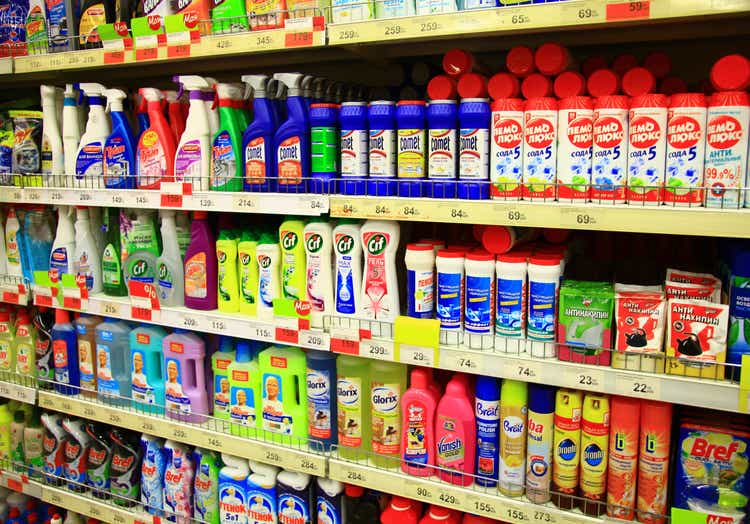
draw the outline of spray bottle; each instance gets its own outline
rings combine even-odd
[[[216,452],[199,448],[194,451],[196,470],[194,484],[194,518],[202,522],[209,524],[220,524],[219,501],[219,476],[220,460],[219,456]]]
[[[138,142],[136,160],[136,174],[138,178],[138,189],[158,189],[162,180],[168,182],[173,180],[174,170],[174,162],[176,147],[174,135],[167,122],[162,110],[162,93],[156,88],[142,88],[138,91],[142,97],[141,105],[145,105],[148,113],[150,126],[141,136]]]
[[[203,91],[203,100],[206,108],[209,121],[209,141],[213,138],[217,132],[219,127],[219,116],[217,108],[217,102],[215,88],[217,80],[211,77],[204,77],[210,87]]]
[[[74,256],[76,245],[76,240],[72,216],[73,214],[73,208],[68,206],[60,206],[58,209],[58,220],[57,229],[50,257],[49,265],[50,277],[55,281],[60,281],[62,274],[72,274],[74,271]]]
[[[123,102],[127,97],[126,93],[118,89],[106,89],[103,94],[107,99],[107,106],[112,122],[112,133],[107,137],[104,147],[104,184],[105,188],[122,189],[133,189],[135,185],[134,169],[135,163],[136,142],[127,116],[124,112]]]
[[[264,75],[246,75],[242,77],[242,81],[250,85],[253,91],[253,121],[243,133],[242,142],[242,148],[244,159],[244,191],[268,192],[276,190],[276,169],[274,144],[274,135],[278,125],[272,103],[267,97],[266,91],[269,83],[269,78]]]
[[[278,468],[273,466],[257,462],[253,460],[248,460],[252,472],[247,479],[247,500],[246,504],[249,523],[276,523],[278,514],[277,507],[277,490],[276,486],[277,482]]]
[[[75,231],[77,240],[74,255],[74,267],[77,275],[85,278],[85,284],[90,293],[99,293],[103,289],[101,268],[101,252],[97,250],[96,243],[91,228],[88,211],[87,207],[77,206],[76,213]]]
[[[159,300],[162,305],[173,306],[182,306],[184,299],[184,269],[177,239],[175,212],[171,210],[160,210],[161,220],[161,234],[163,249],[156,262],[158,278],[157,283],[157,291]]]
[[[243,162],[241,158],[243,128],[241,124],[240,110],[235,105],[236,101],[242,99],[243,95],[242,89],[237,84],[219,83],[216,87],[219,109],[219,129],[213,136],[212,148],[210,190],[238,192],[242,191],[243,179]]]
[[[581,455],[580,480],[579,489],[583,500],[580,501],[581,509],[587,515],[598,516],[605,511],[608,453],[609,436],[610,424],[610,410],[609,397],[605,395],[587,393],[584,399],[582,411]]]
[[[122,249],[120,226],[120,210],[116,208],[107,208],[105,218],[105,247],[103,251],[101,259],[103,288],[106,295],[111,296],[127,296],[128,290],[124,281],[122,263]]]
[[[73,84],[66,84],[64,95],[63,109],[62,114],[62,130],[64,166],[64,171],[65,177],[61,182],[61,186],[65,186],[72,183],[76,173],[76,167],[77,153],[81,137],[78,112],[77,97]]]
[[[565,389],[559,389],[556,394],[554,422],[554,445],[552,487],[552,500],[555,505],[564,509],[571,509],[575,503],[574,497],[578,488],[581,438],[582,392]]]
[[[43,115],[43,124],[41,158],[41,168],[47,185],[60,186],[61,179],[64,171],[63,142],[57,117],[57,113],[55,101],[57,89],[53,86],[41,85],[40,90]]]
[[[162,93],[165,99],[169,125],[176,143],[179,141],[185,129],[185,117],[182,111],[182,105],[180,101],[180,95],[177,91],[171,90],[167,90]]]
[[[210,126],[208,112],[203,97],[203,92],[211,87],[203,77],[193,75],[173,76],[173,80],[181,85],[181,89],[189,90],[189,112],[185,126],[185,130],[179,138],[179,142],[175,156],[175,163],[174,170],[175,180],[191,182],[194,190],[204,191],[208,189],[208,176],[210,165]]]
[[[528,394],[527,450],[526,475],[526,496],[532,501],[539,504],[547,503],[550,498],[550,486],[552,459],[555,401],[555,389],[549,386],[537,384],[530,384]]]
[[[96,83],[79,83],[81,91],[88,97],[89,111],[86,127],[77,150],[75,165],[75,187],[88,189],[101,187],[101,179],[104,172],[104,145],[110,133],[110,127],[109,120],[106,115],[102,95],[106,89],[103,85]]]
[[[310,176],[310,128],[309,113],[304,99],[302,95],[301,85],[304,75],[297,73],[276,73],[274,78],[288,87],[288,94],[286,103],[287,109],[287,119],[279,126],[274,136],[274,144],[279,186],[278,191],[289,193],[305,192],[305,182]]]

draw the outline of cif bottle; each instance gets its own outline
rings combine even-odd
[[[77,337],[77,345],[80,377],[81,393],[85,396],[95,398],[97,389],[97,359],[96,328],[103,320],[99,317],[82,313],[75,322]]]
[[[41,162],[42,173],[45,177],[48,186],[61,186],[63,181],[64,168],[63,145],[55,101],[57,94],[57,90],[54,86],[40,85],[40,94],[44,123],[42,133]]]
[[[127,296],[128,290],[124,280],[122,261],[122,244],[120,226],[120,210],[116,208],[107,208],[105,214],[105,247],[101,256],[102,272],[102,281],[104,293],[109,296]]]
[[[293,300],[306,300],[307,277],[305,267],[305,259],[304,230],[305,224],[303,220],[287,217],[279,227],[279,241],[281,252],[281,287],[282,297]]]
[[[277,129],[274,136],[274,143],[278,181],[279,185],[278,191],[284,193],[292,193],[305,192],[306,182],[310,175],[310,129],[309,112],[302,96],[301,84],[304,75],[297,73],[276,73],[273,78],[286,86],[288,90],[286,102],[287,112],[287,118]]]
[[[278,520],[279,524],[300,524],[312,522],[312,518],[311,475],[299,472],[295,472],[283,470],[277,475],[278,511]]]
[[[54,364],[54,388],[59,394],[72,395],[77,394],[80,386],[80,377],[76,333],[75,329],[70,322],[68,311],[60,309],[55,309],[55,323],[52,328],[51,335]]]
[[[45,429],[43,441],[44,465],[43,470],[45,474],[45,480],[48,484],[59,485],[62,483],[64,461],[63,446],[66,433],[62,426],[62,421],[63,415],[56,413],[43,413],[41,416],[42,423]]]
[[[371,380],[370,387],[372,438],[371,447],[374,454],[373,463],[379,467],[390,468],[397,467],[401,459],[401,405],[402,396],[406,390],[406,366],[400,363],[380,361],[373,361],[370,366]]]
[[[375,220],[367,220],[360,229],[362,247],[364,254],[364,262],[363,279],[361,288],[362,296],[362,313],[365,318],[393,322],[400,312],[399,292],[395,261],[396,253],[399,244],[400,230],[398,223]]]
[[[252,473],[248,476],[247,485],[247,500],[246,505],[247,509],[248,523],[256,524],[265,523],[274,523],[278,522],[277,518],[278,512],[277,507],[277,482],[278,468],[273,466],[254,461],[253,459],[248,461]]]
[[[492,487],[496,486],[499,475],[499,460],[501,433],[500,408],[501,390],[499,378],[479,376],[476,381],[475,390],[475,414],[477,422],[476,483],[480,485]]]
[[[86,288],[92,293],[99,293],[103,289],[101,269],[101,254],[97,247],[93,234],[89,217],[88,209],[86,207],[76,206],[76,220],[75,224],[76,242],[74,254],[74,267],[77,277],[85,279]]]
[[[141,477],[140,483],[141,489],[140,501],[148,512],[153,515],[161,515],[164,503],[164,480],[166,468],[165,443],[163,439],[145,434],[140,437],[140,445],[143,458],[140,471]]]
[[[258,298],[256,312],[259,320],[273,320],[273,300],[281,297],[281,278],[279,268],[281,261],[281,254],[279,243],[270,235],[264,233],[260,237],[256,251],[258,270],[258,285],[257,296]]]
[[[135,166],[135,157],[137,144],[128,119],[123,108],[123,101],[128,97],[124,91],[117,89],[107,89],[103,93],[107,100],[107,109],[110,113],[112,124],[112,131],[105,140],[104,145],[103,173],[104,177],[104,187],[115,189],[132,189],[136,186],[134,172]]]
[[[220,230],[216,245],[216,253],[218,269],[217,296],[218,309],[223,312],[231,313],[235,313],[239,312],[239,298],[238,259],[238,239],[235,231],[229,230]]]
[[[4,464],[9,464],[11,460],[11,452],[12,452],[10,427],[14,417],[10,408],[9,401],[3,399],[0,403],[0,460]]]
[[[525,485],[526,456],[527,432],[526,428],[527,420],[527,403],[528,397],[527,386],[525,382],[507,379],[503,381],[500,397],[500,422],[502,429],[500,433],[500,462],[499,489],[502,494],[508,496],[522,496]]]
[[[102,178],[104,171],[104,147],[106,140],[110,134],[110,124],[105,112],[104,101],[102,96],[106,88],[102,85],[97,83],[82,83],[78,86],[88,99],[89,110],[87,123],[76,152],[74,186],[78,188],[102,188]]]
[[[258,289],[258,275],[257,248],[258,244],[257,237],[250,231],[243,231],[239,240],[237,247],[238,270],[239,272],[239,312],[250,317],[255,317],[257,313]]]
[[[232,338],[221,334],[220,338],[218,350],[211,355],[211,366],[213,373],[213,401],[212,414],[214,418],[225,420],[230,420],[230,388],[229,367],[235,359],[234,346]]]
[[[362,255],[362,248],[359,222],[348,219],[341,219],[333,230],[333,246],[335,254],[334,311],[336,316],[357,316],[361,315]]]
[[[13,352],[15,356],[15,365],[11,372],[28,377],[35,373],[35,361],[36,335],[27,309],[19,309],[16,322],[16,331],[13,344],[14,344]]]
[[[157,273],[157,258],[161,250],[159,242],[160,238],[156,231],[153,214],[149,211],[142,209],[136,211],[135,220],[130,219],[125,210],[121,214],[121,227],[126,254],[123,273],[126,286],[129,287],[130,280],[156,285]]]
[[[315,498],[315,508],[319,524],[343,524],[348,522],[348,515],[344,514],[343,499],[344,485],[338,481],[322,477],[317,477],[316,481]]]
[[[70,206],[58,206],[58,222],[49,262],[50,279],[60,282],[62,274],[70,274],[74,273],[74,258],[76,243],[76,234],[74,228],[72,216],[74,209]]]
[[[174,178],[174,162],[176,147],[174,135],[167,122],[162,109],[162,94],[158,89],[150,88],[141,88],[139,92],[142,98],[141,104],[146,106],[149,119],[149,128],[141,134],[137,144],[136,165],[137,189],[159,189],[161,181],[171,182]]]
[[[167,334],[163,327],[144,325],[132,329],[129,334],[129,345],[131,404],[136,410],[154,414],[163,414],[165,401],[165,383],[162,352],[163,341]]]
[[[66,84],[64,95],[62,118],[62,134],[65,178],[61,180],[61,188],[72,184],[76,177],[76,169],[78,150],[81,138],[81,134],[78,114],[77,97],[77,93],[72,84]]]
[[[194,508],[193,517],[198,520],[210,524],[220,524],[219,495],[219,478],[220,458],[216,452],[196,447],[194,454],[196,467],[193,492],[194,496]]]
[[[85,424],[84,429],[90,440],[87,461],[87,480],[93,496],[99,498],[110,498],[110,471],[112,455],[114,449],[114,445],[110,438],[109,431],[101,424],[89,421]]]
[[[104,402],[120,406],[130,405],[131,386],[129,338],[130,327],[123,321],[105,317],[104,322],[95,327],[96,337],[97,377],[97,390],[99,399]]]
[[[219,128],[212,138],[211,169],[210,190],[238,192],[243,190],[243,180],[244,164],[241,158],[243,127],[241,123],[240,109],[235,106],[238,100],[242,99],[242,90],[237,84],[219,83],[215,86],[218,98],[219,114]]]
[[[29,476],[36,479],[39,478],[45,464],[44,443],[44,436],[45,430],[42,424],[39,411],[35,411],[31,419],[25,427],[23,434],[23,447],[24,463],[27,467],[27,472]]]
[[[332,228],[326,219],[316,218],[306,224],[303,231],[306,256],[307,286],[307,295],[311,305],[310,319],[312,327],[322,328],[324,316],[332,314],[334,309],[334,296],[332,270]]]
[[[307,403],[305,383],[306,373],[305,354],[298,348],[291,348],[271,347],[259,353],[259,367],[261,375],[262,401],[262,428],[273,441],[289,442],[288,437],[293,437],[294,441],[307,438]]]
[[[363,359],[347,355],[339,355],[337,359],[337,393],[338,453],[343,458],[355,460],[366,458],[371,448],[371,430],[369,397],[367,393],[371,391],[370,380],[370,363]]]
[[[63,445],[64,463],[63,469],[65,478],[68,480],[68,489],[79,492],[85,491],[87,483],[87,472],[89,448],[91,439],[85,430],[86,421],[69,417],[65,417],[62,421],[62,426],[67,432]]]
[[[175,329],[172,334],[163,338],[164,367],[166,372],[165,397],[165,404],[168,417],[189,422],[202,422],[208,411],[208,397],[205,382],[205,372],[204,368],[205,348],[203,340],[197,335],[181,329]]]
[[[232,433],[246,436],[250,435],[255,436],[257,431],[249,432],[247,428],[258,429],[258,409],[261,403],[260,378],[259,366],[256,356],[252,350],[250,343],[246,340],[238,340],[236,346],[236,356],[227,369],[230,392],[230,404],[229,409],[230,417],[233,423],[231,427]]]
[[[173,81],[181,85],[181,88],[189,91],[189,110],[184,131],[180,137],[175,156],[174,176],[176,181],[184,181],[192,183],[193,191],[207,191],[209,187],[210,151],[210,127],[207,109],[203,99],[203,91],[211,88],[205,78],[194,75],[182,75],[173,77]]]
[[[221,457],[224,465],[219,472],[219,510],[220,522],[225,523],[230,522],[243,523],[247,520],[246,509],[249,505],[247,497],[248,479],[250,468],[247,460],[223,453]]]
[[[334,389],[337,383],[336,366],[337,354],[326,351],[309,350],[306,355],[307,363],[307,376],[308,428],[307,433],[310,439],[310,446],[320,451],[328,450],[330,446],[337,443],[337,433],[335,425],[338,419],[336,397]],[[321,443],[323,449],[319,448]]]
[[[244,160],[244,191],[265,192],[276,192],[276,168],[274,142],[274,137],[278,124],[272,105],[267,96],[267,89],[270,79],[264,75],[244,75],[241,80],[252,87],[253,95],[253,121],[244,131],[242,139],[242,148]]]
[[[175,212],[171,210],[160,210],[161,221],[162,253],[156,260],[157,274],[157,292],[160,304],[167,306],[182,306],[184,299],[184,270],[183,263],[179,248],[175,218]]]
[[[215,248],[215,239],[207,220],[208,214],[203,211],[194,211],[191,228],[191,242],[185,254],[184,274],[185,284],[185,306],[191,309],[202,310],[212,310],[217,309],[217,262]]]
[[[129,431],[114,427],[110,432],[110,438],[114,444],[110,469],[110,490],[114,503],[121,506],[131,507],[136,504],[141,488],[140,483],[141,477],[142,455],[139,438]]]
[[[476,434],[476,421],[466,386],[466,381],[457,374],[447,384],[445,392],[437,406],[435,427],[436,455],[436,465],[442,468],[438,473],[441,479],[458,485],[470,485],[473,479],[465,473],[473,474],[474,469]]]

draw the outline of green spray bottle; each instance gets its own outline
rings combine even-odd
[[[210,175],[210,189],[217,191],[239,192],[243,190],[244,166],[244,160],[241,156],[243,127],[242,126],[241,105],[244,94],[243,88],[237,84],[219,83],[216,87],[219,110],[219,127],[213,138]]]
[[[104,293],[109,296],[126,296],[128,292],[123,276],[121,255],[122,251],[122,247],[120,229],[120,210],[116,208],[107,208],[105,215],[105,248],[101,257],[103,286]]]
[[[296,300],[307,300],[307,294],[306,255],[303,238],[303,232],[305,224],[303,220],[288,216],[279,227],[279,237],[281,256],[280,272],[281,276],[281,297]]]
[[[220,524],[218,481],[219,471],[222,465],[219,455],[214,451],[200,448],[196,448],[194,454],[195,458],[194,497],[194,507],[193,516],[196,520],[209,524]]]
[[[236,358],[229,366],[230,404],[230,414],[232,422],[231,431],[234,435],[255,437],[258,426],[259,414],[261,402],[260,375],[257,356],[257,343],[252,344],[246,340],[238,340]]]
[[[238,254],[239,288],[240,294],[239,299],[239,313],[255,318],[257,311],[258,270],[258,264],[256,258],[256,249],[258,245],[257,236],[251,231],[243,231],[238,246]]]
[[[138,208],[135,220],[125,219],[121,226],[122,232],[125,238],[124,245],[128,255],[124,265],[125,285],[133,278],[138,281],[155,285],[158,273],[157,268],[157,259],[161,251],[160,235],[156,231],[154,213]]]

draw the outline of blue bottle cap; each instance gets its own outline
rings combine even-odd
[[[480,200],[489,199],[489,184],[482,182],[477,182],[459,181],[458,186],[457,195],[459,199]]]
[[[483,400],[500,400],[501,383],[500,380],[494,377],[482,376],[478,376],[476,379],[475,389],[476,397]]]
[[[396,194],[397,184],[395,180],[391,179],[370,179],[367,183],[367,194],[371,196],[395,196]]]
[[[555,410],[555,402],[556,388],[551,386],[531,383],[533,384],[529,384],[528,395],[528,410],[537,413],[553,413]]]
[[[456,188],[456,182],[452,181],[448,182],[443,182],[431,181],[431,182],[423,184],[423,196],[430,198],[455,198]]]
[[[398,180],[398,196],[403,197],[409,198],[422,197],[422,181],[418,179],[414,180]]]
[[[366,179],[362,178],[353,178],[351,179],[342,179],[340,183],[340,193],[344,195],[366,195]]]

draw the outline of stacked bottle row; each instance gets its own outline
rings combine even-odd
[[[100,524],[100,520],[93,518],[86,518],[72,511],[62,509],[20,492],[11,491],[5,488],[0,488],[0,522],[6,524]]]

